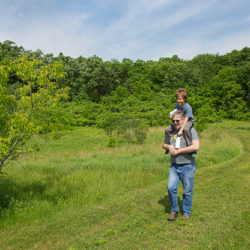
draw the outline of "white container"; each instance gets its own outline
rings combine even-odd
[[[180,148],[180,139],[181,139],[178,135],[176,138],[175,148],[178,149]]]

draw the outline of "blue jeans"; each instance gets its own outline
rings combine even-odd
[[[183,194],[182,207],[183,205],[183,214],[185,214],[190,215],[192,206],[193,187],[195,168],[196,165],[194,161],[194,163],[186,164],[176,164],[172,163],[169,170],[168,187],[168,194],[170,199],[171,205],[171,211],[179,211],[177,189],[180,179],[182,183],[184,191]]]

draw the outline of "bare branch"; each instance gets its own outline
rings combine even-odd
[[[22,134],[22,131],[21,131],[18,136],[14,143],[12,144],[11,148],[10,148],[8,153],[7,153],[3,159],[1,159],[0,164],[0,169],[4,166],[4,162],[8,159],[14,149],[16,145],[20,139]]]

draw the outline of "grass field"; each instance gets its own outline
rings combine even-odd
[[[70,131],[65,131],[60,140],[41,142],[41,151],[25,156],[5,167],[4,173],[0,178],[0,249],[135,249],[249,249],[249,240],[250,218],[249,214],[250,154],[250,123],[226,121],[221,123],[214,124],[201,134],[201,148],[197,157],[192,215],[190,221],[182,221],[180,215],[175,222],[168,222],[167,218],[170,206],[166,190],[169,165],[169,156],[165,155],[161,147],[164,134],[164,128],[152,128],[149,132],[146,143],[142,145],[132,145],[122,142],[114,148],[107,148],[107,139],[102,130],[91,128],[81,128]],[[181,184],[178,191],[179,203],[182,199],[182,189]]]

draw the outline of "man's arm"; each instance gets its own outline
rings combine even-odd
[[[191,153],[199,150],[200,146],[199,140],[193,140],[191,145],[183,148],[176,149],[171,145],[164,144],[162,145],[167,145],[168,149],[169,149],[170,155],[174,156],[182,153]],[[171,151],[170,149],[171,147]]]
[[[169,150],[169,153],[172,154],[173,153],[175,149],[173,145],[168,145],[170,144],[163,143],[162,148],[166,150]]]

